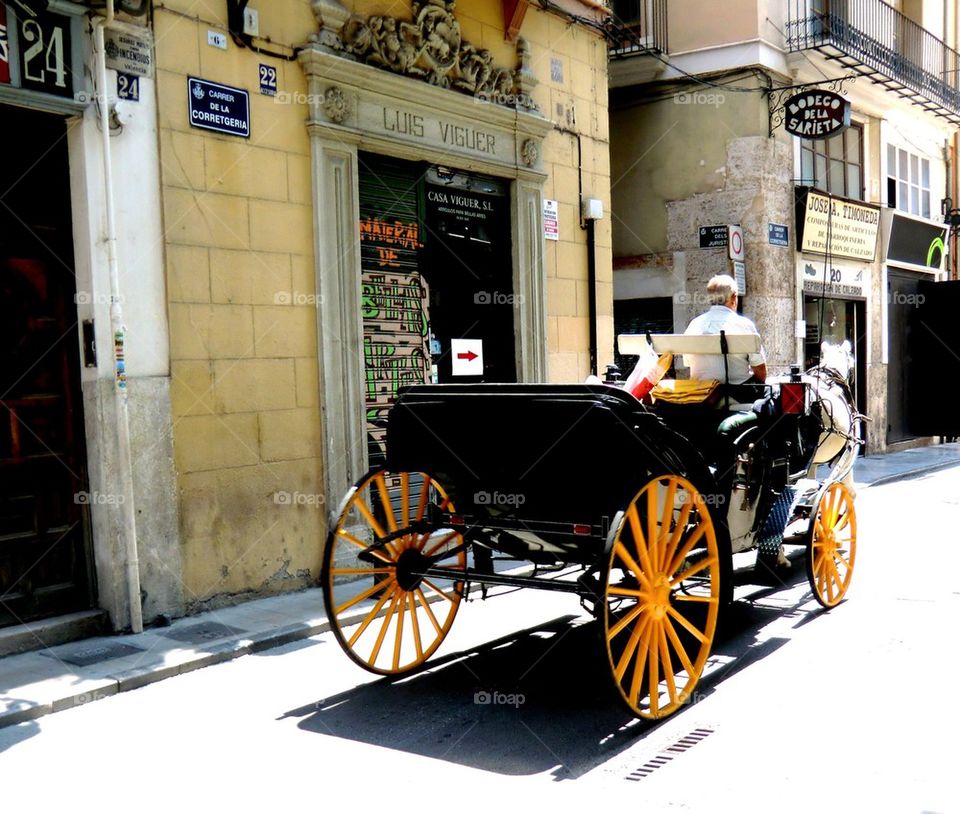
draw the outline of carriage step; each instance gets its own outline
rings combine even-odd
[[[783,535],[797,491],[791,486],[787,486],[772,506],[759,536],[758,549],[758,557],[776,559],[783,543]]]

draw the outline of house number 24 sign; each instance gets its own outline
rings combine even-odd
[[[72,18],[42,11],[24,2],[12,4],[17,16],[18,52],[20,83],[23,88],[62,96],[73,97],[73,88],[71,45],[71,28]]]

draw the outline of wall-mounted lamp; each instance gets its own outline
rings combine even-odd
[[[953,207],[953,202],[951,198],[947,197],[941,200],[941,212],[944,218],[944,222],[953,229],[960,228],[960,209]]]
[[[595,221],[603,218],[603,203],[601,199],[587,198],[581,199],[581,216],[584,221]]]

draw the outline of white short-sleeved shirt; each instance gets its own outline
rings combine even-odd
[[[693,319],[684,334],[701,335],[717,335],[722,330],[729,335],[755,334],[759,336],[759,332],[752,320],[723,305],[714,305],[706,312]],[[690,369],[690,376],[694,379],[712,379],[725,380],[724,359],[722,355],[692,354],[684,354],[684,362]],[[759,352],[748,354],[731,354],[727,356],[727,362],[730,384],[741,384],[752,376],[752,368],[766,363],[765,352],[761,344]]]

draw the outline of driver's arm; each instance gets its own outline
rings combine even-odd
[[[765,363],[755,366],[751,366],[752,373],[759,383],[764,383],[766,378],[767,372],[767,368]]]

